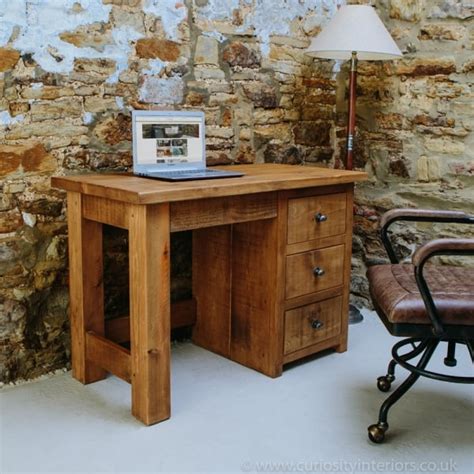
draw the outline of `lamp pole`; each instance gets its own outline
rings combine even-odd
[[[347,170],[353,170],[353,151],[356,117],[356,92],[357,70],[357,52],[352,51],[349,81],[349,93],[347,137],[347,144],[346,167]]]
[[[346,168],[348,170],[353,170],[353,154],[356,118],[356,94],[357,72],[357,66],[358,60],[356,51],[352,51],[351,57],[349,81],[349,92],[348,115],[347,135]],[[363,317],[359,309],[355,305],[349,304],[349,324],[356,324],[363,321]]]

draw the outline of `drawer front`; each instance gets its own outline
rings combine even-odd
[[[340,334],[341,324],[342,296],[334,298],[287,311],[285,314],[285,324],[284,351],[285,355],[320,342]]]
[[[335,246],[293,255],[287,257],[286,264],[286,298],[292,298],[338,286],[343,284],[344,244]]]
[[[292,244],[320,238],[343,234],[346,229],[346,193],[344,193],[289,199],[288,204],[288,244]]]

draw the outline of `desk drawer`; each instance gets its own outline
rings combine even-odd
[[[334,298],[286,311],[285,320],[284,355],[288,354],[320,342],[340,334],[341,326],[342,297],[340,296]]]
[[[325,237],[342,234],[346,231],[346,193],[338,193],[337,194],[321,195],[291,199],[288,202],[288,244],[292,244]]]
[[[335,246],[293,255],[287,257],[286,264],[286,298],[290,299],[296,297],[338,286],[343,284],[344,244]]]

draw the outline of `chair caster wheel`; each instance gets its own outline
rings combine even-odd
[[[455,358],[451,358],[447,357],[445,358],[444,359],[444,364],[449,367],[455,367],[457,364],[457,360]]]
[[[380,391],[384,392],[388,392],[391,388],[391,384],[395,378],[396,377],[389,375],[385,375],[387,376],[382,376],[377,379],[377,387]]]
[[[368,436],[370,440],[371,441],[378,444],[382,443],[385,439],[385,432],[386,432],[388,428],[388,424],[379,422],[379,423],[371,425],[368,428]]]

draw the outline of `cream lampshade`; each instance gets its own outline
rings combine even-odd
[[[322,58],[347,60],[351,59],[352,52],[356,52],[359,60],[381,60],[398,58],[403,55],[375,11],[373,7],[366,5],[348,5],[341,7],[317,37],[314,38],[306,52],[310,56]]]

